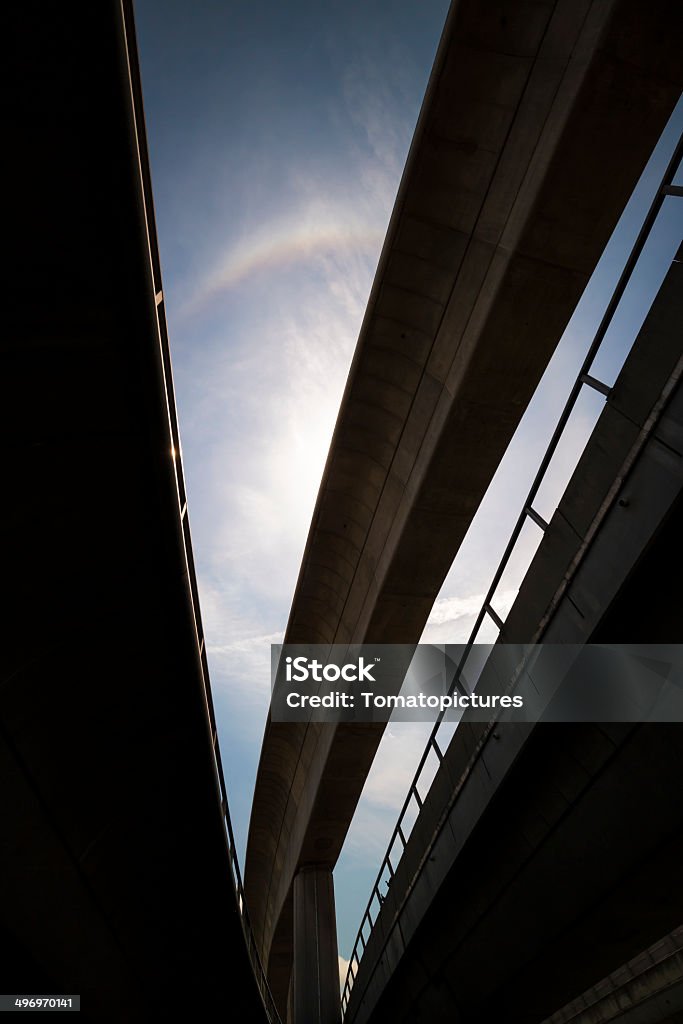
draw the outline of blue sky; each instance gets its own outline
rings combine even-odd
[[[394,198],[448,5],[444,0],[358,0],[278,3],[214,0],[136,0],[135,7],[165,295],[193,539],[222,753],[236,835],[244,851],[254,779],[268,703],[270,643],[281,641],[334,421]],[[435,606],[424,640],[456,642],[466,637],[507,536],[500,519],[505,508],[509,528],[601,311],[606,287],[617,275],[625,246],[683,118],[680,106],[675,120],[572,323]],[[341,953],[347,957],[377,866],[422,748],[424,726],[390,726],[336,872]],[[648,255],[617,321],[597,370],[609,381],[644,315],[681,233],[681,209],[670,199]],[[539,507],[547,518],[601,405],[600,398],[588,395],[579,406]],[[530,528],[498,595],[499,612],[508,608],[538,537]]]
[[[447,8],[445,0],[398,4],[393,0],[366,0],[278,3],[136,0],[135,8],[165,296],[193,540],[222,754],[236,836],[244,851],[254,781],[269,697],[269,642],[282,639],[324,461],[386,227]],[[353,872],[359,901],[364,899],[375,863],[371,852]],[[349,912],[344,946],[357,924]]]

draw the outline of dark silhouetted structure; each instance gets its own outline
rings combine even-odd
[[[83,1019],[115,1022],[171,1019],[265,1021],[266,1014],[247,949],[233,873],[234,858],[217,747],[189,537],[130,1],[100,0],[65,4],[24,3],[5,12],[6,49],[17,62],[10,75],[10,121],[4,127],[12,176],[6,194],[5,244],[10,283],[3,313],[0,413],[3,439],[2,566],[4,601],[0,715],[0,990],[4,993],[81,993]]]
[[[683,71],[680,55],[683,8],[671,0],[557,0],[463,0],[451,6],[393,212],[338,419],[301,568],[285,638],[289,643],[417,643],[446,575],[503,454],[682,89]],[[310,865],[331,875],[384,729],[384,725],[284,725],[267,721],[246,852],[245,887],[255,934],[275,998],[283,1014],[290,990],[315,973],[318,963],[306,942],[297,953],[296,877]]]
[[[82,0],[67,5],[23,3],[6,16],[11,90],[5,253],[11,272],[0,365],[5,609],[0,684],[0,991],[81,993],[83,1018],[95,1021],[220,1020],[334,1024],[339,1019],[332,872],[382,733],[382,726],[266,726],[250,829],[244,898],[227,810],[191,551],[130,0]],[[331,447],[287,630],[288,642],[417,642],[436,595],[525,408],[680,93],[682,5],[669,0],[456,0],[450,12],[396,203]],[[586,993],[608,1014],[647,977],[649,1001],[629,1022],[664,1020],[671,965],[680,951],[683,768],[678,726],[510,730],[502,739],[458,729],[378,915],[344,1007],[350,1021],[516,1021],[592,1024]],[[656,580],[681,557],[680,258],[679,254],[553,521],[505,626],[511,640],[560,632],[554,639],[679,639],[680,602],[660,600]]]

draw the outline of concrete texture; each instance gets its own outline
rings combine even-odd
[[[616,970],[547,1019],[543,1024],[608,1024],[612,1021],[618,1021],[622,1024],[679,1024],[683,1019],[683,927],[680,927]]]
[[[333,877],[330,868],[309,866],[299,871],[294,881],[293,894],[294,971],[292,981],[293,1024],[339,1024],[340,1018],[338,957]]]
[[[678,45],[683,14],[677,2],[625,0],[461,0],[450,11],[388,231],[336,427],[287,628],[287,642],[417,642],[435,598],[496,467],[683,85]],[[291,888],[298,868],[307,862],[335,864],[384,727],[283,726],[267,722],[259,768],[247,851],[246,882],[248,904],[275,994],[284,1008],[291,974]]]

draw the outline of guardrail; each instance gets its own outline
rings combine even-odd
[[[465,665],[487,615],[502,634],[505,623],[492,606],[493,598],[527,519],[544,531],[549,525],[533,507],[534,502],[579,396],[586,386],[608,398],[612,388],[591,375],[590,371],[652,229],[667,196],[683,197],[683,187],[672,184],[683,155],[683,137],[681,135],[669,162],[577,375],[538,469],[458,663],[448,694],[452,695],[460,683]],[[423,799],[419,791],[420,782],[428,790],[434,774],[425,782],[425,768],[433,755],[436,759],[436,769],[445,756],[437,738],[446,714],[443,710],[439,715],[425,747],[384,856],[355,940],[341,997],[342,1016],[345,1015],[360,962],[384,899],[381,889],[383,883],[386,888],[393,877],[406,845],[415,820],[422,807]]]
[[[195,631],[197,655],[200,665],[210,739],[213,755],[217,792],[224,828],[232,881],[246,945],[267,1018],[270,1024],[281,1024],[281,1019],[269,988],[245,905],[244,890],[229,810],[214,711],[191,540],[178,424],[175,403],[169,343],[167,331],[148,154],[144,126],[144,115],[132,0],[121,0],[121,4],[139,164],[140,180],[154,294],[163,381],[172,447],[170,454],[174,471],[178,513],[184,551],[191,608]]]

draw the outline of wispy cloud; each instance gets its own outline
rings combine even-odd
[[[351,862],[372,863],[378,866],[396,821],[398,813],[407,793],[432,724],[423,722],[407,723],[389,723],[385,732],[365,785],[361,798],[344,846],[343,858]]]
[[[421,643],[461,643],[467,640],[485,599],[484,592],[468,596],[449,595],[445,584],[441,596],[437,598],[421,638]],[[517,593],[517,589],[505,589],[498,592],[493,603],[496,611],[501,616],[505,616],[512,606]]]
[[[344,985],[345,983],[349,965],[349,961],[344,958],[343,956],[339,955],[338,958],[339,980],[340,986],[340,992],[343,992]]]
[[[358,57],[347,66],[343,84],[343,93],[347,113],[372,157],[364,166],[364,182],[368,191],[377,193],[381,203],[386,201],[384,181],[387,176],[397,183],[403,168],[418,112],[415,89],[415,70],[404,48],[394,45],[392,55],[393,74],[389,80],[384,69],[378,66],[377,62],[367,55]]]
[[[263,206],[249,191],[248,173],[242,182],[245,214],[223,249],[213,239],[195,254],[194,266],[203,269],[175,318],[181,422],[188,474],[188,489],[203,612],[214,681],[231,694],[236,711],[246,690],[254,713],[266,714],[269,681],[268,638],[281,639],[345,381],[365,308],[412,125],[389,88],[371,80],[376,71],[350,67],[333,114],[344,127],[348,143],[346,163],[334,167],[291,155],[280,165],[281,201]],[[203,335],[200,347],[192,339],[198,326]],[[256,175],[258,190],[264,187],[262,176]],[[183,388],[192,393],[184,404]]]
[[[383,238],[382,225],[361,220],[357,206],[336,209],[319,200],[310,202],[294,210],[288,210],[285,216],[253,226],[221,256],[180,312],[184,316],[195,313],[222,293],[231,290],[253,275],[273,273],[299,264],[304,268],[326,259],[337,260],[341,254],[352,255],[362,253],[372,257],[378,250]]]
[[[244,692],[258,692],[258,705],[262,704],[264,690],[269,691],[270,673],[270,645],[283,643],[284,631],[276,633],[247,638],[226,644],[207,644],[207,653],[212,663],[218,667],[221,674],[230,678],[232,686]]]

